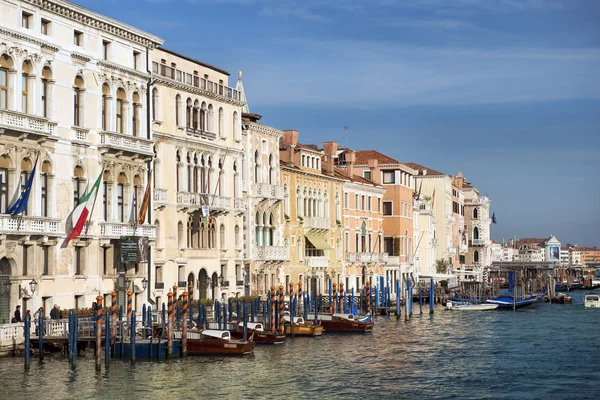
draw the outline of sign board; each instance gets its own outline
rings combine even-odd
[[[147,237],[139,237],[138,245],[139,261],[137,262],[143,263],[147,263],[148,261],[148,256],[150,249],[149,238]]]
[[[139,237],[135,236],[120,236],[120,258],[122,263],[139,263]]]

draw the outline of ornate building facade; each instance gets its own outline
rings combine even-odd
[[[147,63],[150,58],[148,51],[163,43],[160,38],[105,17],[66,1],[4,1],[0,2],[0,212],[0,283],[4,289],[0,301],[0,322],[5,321],[18,303],[26,310],[43,306],[48,314],[54,302],[65,308],[89,307],[98,295],[108,298],[113,290],[118,290],[123,300],[126,280],[134,291],[137,306],[143,299],[143,267],[139,264],[123,265],[116,256],[115,241],[121,235],[139,234],[154,239],[156,229],[151,224],[129,225],[130,210],[134,209],[136,198],[147,182],[148,161],[153,157],[152,138],[145,125],[146,97],[150,75]],[[106,178],[87,226],[79,238],[65,246],[64,239],[70,228],[69,213],[101,173]],[[30,175],[34,174],[26,212],[20,216],[4,215],[19,184],[24,187]]]

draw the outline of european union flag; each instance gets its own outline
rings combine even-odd
[[[492,223],[494,224],[498,223],[496,221],[495,213],[493,213],[492,218]]]
[[[15,215],[21,214],[26,210],[29,196],[32,188],[33,180],[35,173],[38,159],[36,157],[36,161],[24,187],[22,188],[21,193],[16,201],[6,210],[6,214]]]

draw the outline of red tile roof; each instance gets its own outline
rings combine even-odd
[[[375,159],[381,164],[400,164],[400,162],[379,152],[375,150],[358,150],[354,152],[355,156],[355,164],[360,165],[366,165],[370,159]]]
[[[448,174],[446,174],[432,169],[413,162],[408,162],[403,164],[418,171],[418,176],[423,176],[423,170],[427,170],[427,176],[444,176]]]

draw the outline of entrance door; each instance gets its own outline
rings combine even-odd
[[[207,281],[208,277],[205,269],[201,269],[200,271],[198,281],[199,279],[199,299],[206,299],[207,297],[207,288],[209,285]]]
[[[10,294],[10,280],[11,270],[10,263],[8,259],[4,257],[0,261],[0,324],[10,323],[11,317]]]

